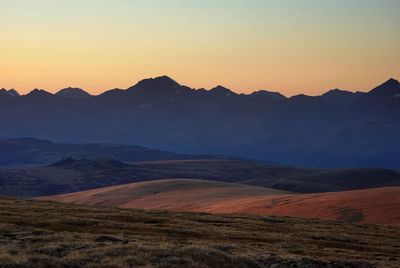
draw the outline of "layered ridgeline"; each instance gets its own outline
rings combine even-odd
[[[71,158],[82,159],[114,159],[120,161],[130,162],[147,161],[195,159],[203,158],[206,156],[199,156],[180,154],[152,149],[134,145],[108,144],[91,143],[85,144],[74,144],[56,143],[44,140],[40,140],[32,138],[21,138],[19,139],[8,139],[0,140],[0,166],[35,165],[44,165],[53,163],[63,159]]]
[[[240,160],[224,159],[198,159],[158,161],[126,163],[115,160],[66,159],[46,166],[20,166],[0,168],[0,196],[34,197],[69,193],[109,186],[163,179],[195,179],[231,183],[240,183],[244,190],[253,189],[242,185],[248,185],[257,186],[298,193],[310,193],[331,192],[391,186],[400,186],[400,175],[397,171],[386,169],[344,169],[340,170],[318,169],[307,169],[288,167],[271,164]],[[193,195],[193,203],[197,200]],[[225,183],[217,185],[227,186]]]
[[[110,90],[98,96],[92,96],[78,88],[67,88],[53,95],[43,90],[36,89],[24,96],[20,96],[14,91],[0,90],[0,123],[2,127],[0,138],[19,137],[32,137],[73,143],[96,142],[135,144],[184,153],[199,154],[220,154],[270,160],[286,164],[317,167],[383,167],[400,168],[398,157],[400,153],[400,84],[397,80],[391,79],[367,93],[354,93],[336,89],[316,97],[301,95],[288,98],[276,92],[260,91],[248,95],[238,94],[221,86],[208,90],[201,89],[197,90],[181,85],[167,76],[150,79],[146,79],[125,90],[119,89]]]

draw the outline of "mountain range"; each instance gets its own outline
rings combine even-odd
[[[108,143],[133,144],[186,154],[212,154],[236,156],[273,161],[289,165],[312,167],[377,167],[400,168],[398,157],[400,153],[400,83],[393,78],[366,93],[332,90],[320,96],[299,95],[288,98],[278,92],[260,91],[249,94],[238,94],[222,86],[210,90],[196,89],[181,85],[167,76],[143,80],[128,89],[113,89],[96,96],[92,96],[81,89],[68,88],[52,94],[38,88],[21,97],[16,91],[0,90],[0,138],[19,137],[32,137],[60,142],[85,143]]]

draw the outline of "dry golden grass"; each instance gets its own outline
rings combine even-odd
[[[325,267],[400,267],[400,229],[373,225],[354,225],[337,222],[278,217],[262,217],[238,215],[212,215],[201,213],[179,213],[101,208],[36,201],[8,199],[0,199],[0,267],[186,267]]]

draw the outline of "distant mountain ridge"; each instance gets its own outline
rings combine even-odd
[[[192,159],[197,159],[203,156],[198,156],[186,155],[151,149],[139,146],[129,145],[107,144],[74,144],[54,143],[49,141],[30,138],[23,138],[19,139],[8,139],[0,140],[0,166],[13,165],[44,165],[54,163],[54,166],[64,166],[73,165],[77,161],[72,158],[83,159],[116,159],[114,160],[103,160],[110,166],[121,167],[123,164],[118,161],[134,162],[141,161]]]
[[[329,102],[340,105],[348,105],[365,95],[368,93],[360,92],[352,92],[344,90],[337,89],[333,89],[323,94],[322,97],[323,98]]]
[[[14,89],[10,89],[8,90],[4,88],[1,88],[0,91],[0,98],[1,96],[10,97],[18,97],[20,96],[18,92]]]
[[[239,94],[221,85],[215,87],[208,90],[204,89],[195,89],[181,85],[173,79],[165,75],[157,77],[144,79],[138,82],[137,84],[126,89],[121,89],[117,88],[105,91],[97,95],[92,95],[80,88],[69,87],[61,89],[57,92],[53,94],[43,89],[35,89],[24,95],[28,95],[32,93],[45,92],[55,96],[75,98],[90,97],[90,96],[94,97],[113,92],[118,91],[145,90],[161,89],[165,90],[171,89],[175,89],[176,93],[184,88],[185,89],[195,91],[221,93],[231,95],[238,95]],[[288,98],[280,93],[275,91],[263,90],[258,90],[248,94],[241,93],[240,95],[252,96],[268,96],[277,99]],[[362,95],[367,93],[359,91],[355,92],[337,89],[332,89],[321,95],[326,96],[328,100],[330,95]],[[15,89],[11,89],[7,92],[14,96],[25,96],[19,94]],[[388,83],[394,85],[399,82],[391,77],[384,85]],[[7,91],[6,89],[2,88],[0,91]],[[303,93],[298,95],[304,95]],[[334,101],[335,105],[336,101]]]
[[[320,96],[299,95],[288,98],[276,92],[261,91],[250,94],[238,94],[226,88],[219,86],[211,90],[195,89],[185,86],[166,76],[142,80],[126,90],[114,89],[97,96],[91,96],[80,89],[66,89],[56,95],[37,89],[26,95],[19,97],[11,97],[3,91],[0,92],[0,114],[7,115],[0,118],[1,129],[0,138],[29,136],[44,139],[78,143],[107,143],[134,144],[187,154],[214,154],[263,159],[285,164],[315,167],[379,167],[400,168],[400,98],[400,84],[396,79],[391,79],[367,93],[353,93],[340,90],[334,90]]]

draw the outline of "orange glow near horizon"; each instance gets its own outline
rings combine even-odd
[[[354,91],[368,91],[391,77],[400,79],[400,36],[398,32],[400,21],[397,12],[400,8],[400,2],[392,0],[376,1],[339,0],[328,2],[305,0],[300,4],[292,1],[239,0],[234,2],[225,0],[213,1],[209,0],[201,1],[188,0],[183,3],[177,0],[129,1],[86,0],[80,1],[18,0],[0,2],[0,88],[14,88],[24,94],[35,88],[42,88],[54,93],[64,87],[80,87],[93,94],[98,94],[112,88],[126,88],[145,78],[163,75],[168,75],[180,83],[195,88],[211,88],[220,84],[242,94],[262,89],[278,91],[288,96],[299,94],[318,95],[334,87]]]

